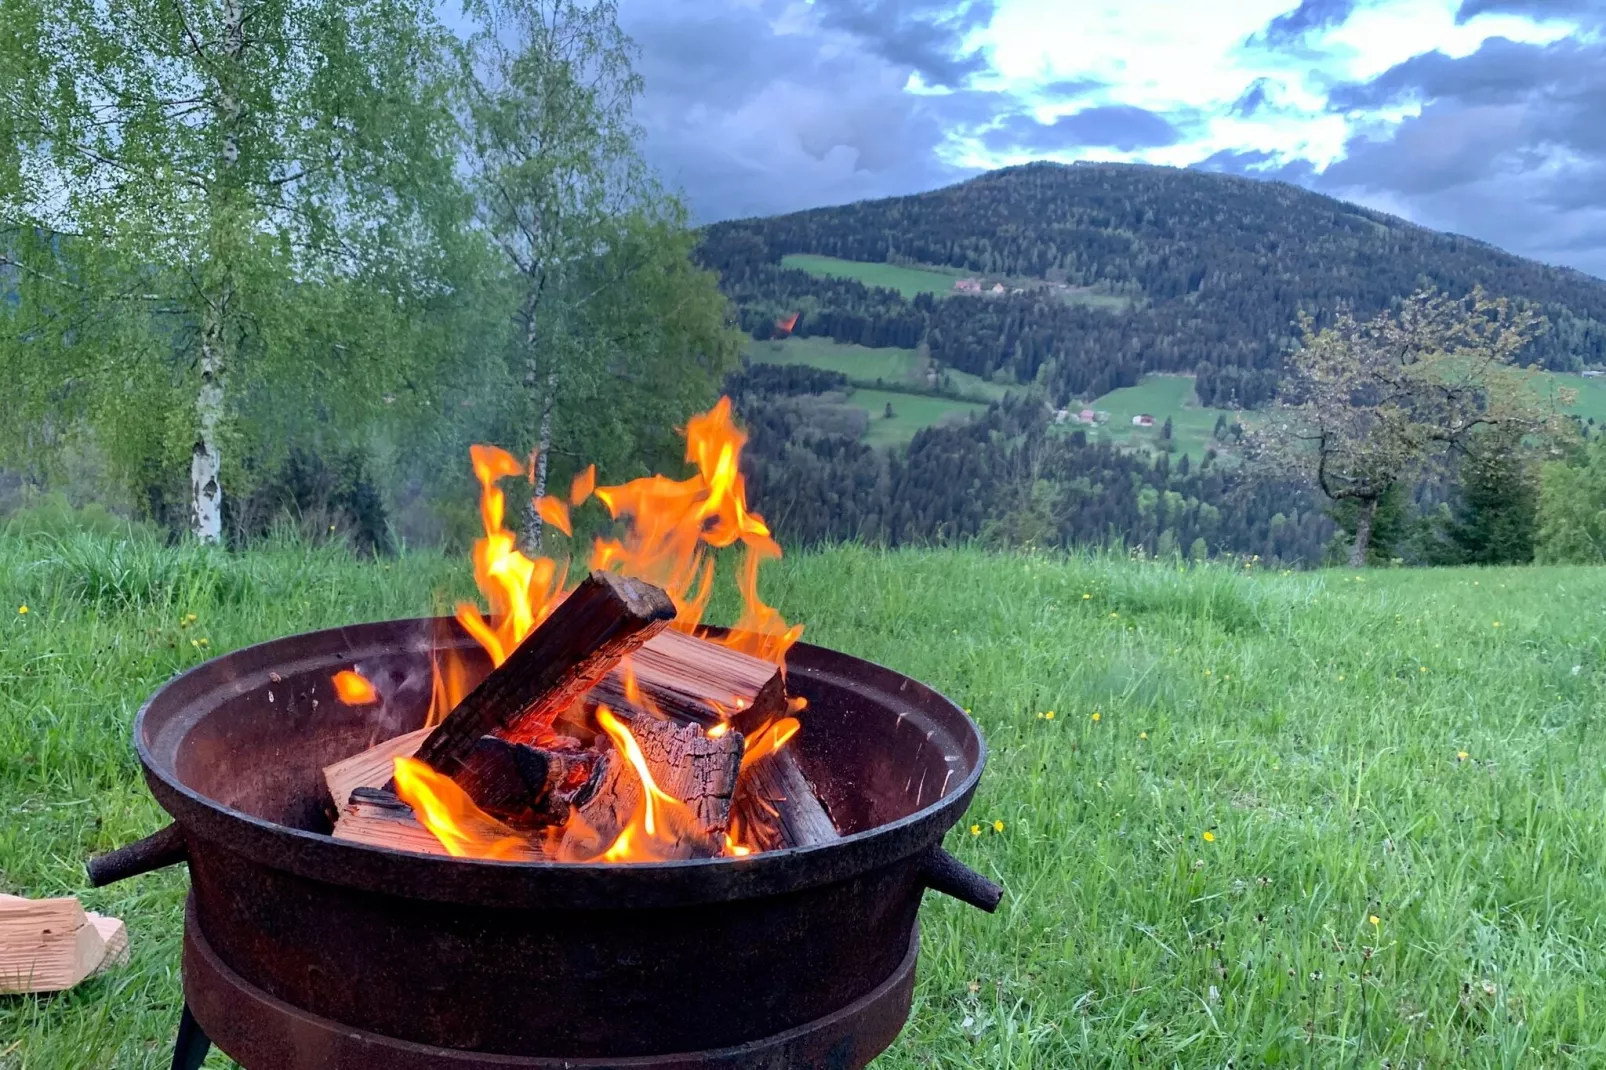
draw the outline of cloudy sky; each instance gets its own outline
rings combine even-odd
[[[638,106],[653,163],[685,192],[700,220],[764,214],[934,188],[988,168],[1037,159],[1150,162],[1280,178],[1606,278],[1606,0],[620,0],[621,22],[637,43],[648,90]]]

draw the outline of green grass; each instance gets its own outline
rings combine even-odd
[[[866,441],[879,445],[906,444],[921,429],[946,420],[959,420],[965,416],[985,408],[979,403],[956,401],[945,398],[906,394],[882,390],[855,388],[848,399],[850,403],[866,410],[871,415]],[[891,403],[894,415],[891,419],[885,418],[886,406]]]
[[[1085,406],[1110,412],[1109,422],[1098,429],[1097,435],[1122,445],[1158,448],[1162,424],[1168,416],[1173,420],[1173,434],[1178,456],[1188,453],[1196,464],[1212,443],[1216,419],[1224,414],[1233,419],[1231,410],[1202,407],[1195,393],[1193,377],[1180,375],[1156,375],[1145,377],[1137,386],[1116,389]],[[1138,428],[1131,423],[1133,417],[1143,413],[1155,416],[1155,428]],[[1086,425],[1068,424],[1063,426],[1073,430]],[[1082,406],[1072,403],[1073,412]]]
[[[1276,574],[1218,566],[1191,569],[1103,558],[994,556],[965,550],[885,553],[849,548],[789,557],[764,576],[765,592],[816,641],[912,673],[975,712],[992,752],[973,810],[946,841],[963,860],[1006,885],[1009,897],[992,917],[932,894],[922,910],[922,956],[913,1019],[877,1070],[1108,1067],[1592,1067],[1606,1065],[1606,824],[1601,815],[1606,782],[1606,570],[1548,569]],[[178,1013],[182,872],[162,872],[96,891],[84,888],[83,859],[159,827],[164,818],[144,787],[127,737],[136,706],[169,675],[229,648],[314,627],[427,612],[464,591],[466,566],[426,555],[367,565],[332,550],[294,548],[231,556],[100,538],[49,539],[0,538],[0,812],[0,890],[38,896],[70,892],[129,921],[134,962],[56,999],[0,999],[0,1065],[10,1070],[163,1068]]]
[[[841,344],[820,336],[795,337],[748,343],[746,353],[754,363],[801,364],[842,373],[855,383],[893,390],[905,388],[927,389],[926,362],[915,350],[899,348],[872,348],[850,344]],[[1012,388],[963,372],[950,370],[947,374],[955,393],[976,399],[996,400],[1003,397]]]
[[[781,263],[784,267],[800,269],[819,276],[856,280],[868,286],[878,286],[897,290],[908,300],[923,292],[941,295],[951,293],[956,279],[964,277],[964,273],[954,269],[909,267],[883,263],[861,262],[811,254],[790,254],[782,257]]]
[[[1606,378],[1586,378],[1581,375],[1566,373],[1557,373],[1550,375],[1560,386],[1577,391],[1575,403],[1566,410],[1587,420],[1593,418],[1598,424],[1606,423]]]

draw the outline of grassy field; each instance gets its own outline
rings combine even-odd
[[[1232,419],[1232,411],[1200,406],[1194,391],[1194,381],[1191,376],[1173,375],[1157,375],[1144,378],[1137,386],[1117,389],[1095,400],[1088,407],[1109,412],[1109,422],[1101,427],[1097,434],[1119,444],[1157,448],[1162,424],[1168,416],[1173,420],[1173,437],[1177,445],[1177,455],[1189,454],[1196,464],[1211,444],[1216,421],[1223,413]],[[1132,417],[1144,413],[1154,416],[1157,423],[1153,429],[1132,426]],[[1063,426],[1073,430],[1083,425],[1068,424]]]
[[[785,267],[801,269],[815,275],[857,280],[868,286],[878,286],[897,290],[908,300],[921,293],[946,294],[953,292],[954,281],[965,274],[955,269],[919,268],[882,263],[862,262],[809,254],[790,254],[782,257],[781,263]]]
[[[871,415],[866,441],[879,445],[907,444],[919,430],[946,420],[961,420],[964,416],[981,410],[984,406],[978,403],[958,401],[942,398],[855,387],[848,399],[850,403],[865,409]],[[889,419],[884,416],[888,403],[895,414]]]
[[[872,348],[850,344],[841,344],[820,336],[794,337],[786,339],[748,342],[746,352],[754,363],[802,364],[842,373],[855,382],[895,390],[905,387],[926,388],[926,363],[915,350],[899,348]],[[951,370],[947,373],[955,392],[972,398],[992,400],[1002,398],[1012,388],[963,372]]]
[[[1597,423],[1606,423],[1606,378],[1586,378],[1579,374],[1559,373],[1551,376],[1559,385],[1577,392],[1575,403],[1566,410],[1587,419],[1593,418]]]
[[[1106,1067],[1590,1067],[1606,1065],[1606,866],[1606,744],[1598,732],[1606,692],[1606,570],[1566,569],[1279,574],[1086,558],[995,556],[965,550],[885,553],[849,548],[784,559],[764,580],[765,592],[817,642],[896,667],[932,684],[975,712],[993,751],[978,797],[947,846],[1009,889],[1003,908],[991,918],[935,895],[926,900],[919,985],[911,1024],[877,1070]],[[136,706],[169,675],[233,647],[309,628],[430,611],[466,591],[466,565],[425,555],[369,565],[332,550],[290,548],[232,556],[97,538],[0,539],[0,810],[0,892],[71,894],[129,921],[133,964],[55,999],[0,999],[0,1065],[10,1070],[163,1068],[179,1006],[180,873],[166,871],[93,892],[84,887],[83,859],[157,828],[164,819],[141,782],[127,735]]]

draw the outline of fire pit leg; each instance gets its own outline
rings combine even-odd
[[[203,1063],[211,1047],[211,1041],[195,1020],[186,1001],[182,1010],[171,1066],[173,1070],[199,1070]]]

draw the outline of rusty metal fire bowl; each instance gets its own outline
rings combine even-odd
[[[941,851],[942,836],[959,820],[982,774],[987,749],[975,724],[943,695],[897,672],[824,648],[798,643],[788,655],[788,689],[808,699],[794,753],[844,836],[828,844],[729,858],[638,864],[479,861],[420,855],[332,839],[322,767],[425,722],[436,651],[451,646],[479,673],[489,668],[476,643],[447,618],[365,624],[283,638],[214,659],[164,684],[137,715],[133,738],[150,788],[175,825],[90,864],[96,885],[183,860],[192,876],[183,947],[186,1018],[249,1070],[614,1067],[785,1070],[863,1067],[893,1041],[908,1017],[918,945],[916,918],[924,890],[931,887],[991,911],[1002,891]],[[332,692],[331,673],[355,665],[381,691],[382,703],[347,707]]]

